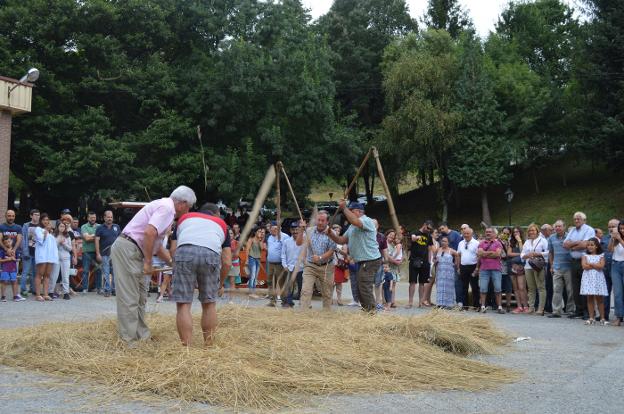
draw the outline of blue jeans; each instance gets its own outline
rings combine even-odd
[[[89,273],[91,265],[96,266],[95,253],[89,253],[83,252],[82,256],[83,274],[82,282],[83,288],[83,292],[87,292],[89,287]],[[97,269],[95,276],[95,289],[101,289],[101,272]]]
[[[501,286],[502,276],[500,270],[479,270],[479,284],[480,292],[483,293],[488,291],[488,286],[491,279],[494,286],[494,293],[501,293]]]
[[[20,285],[20,290],[25,291],[27,290],[26,286],[27,282],[29,283],[31,290],[34,294],[34,285],[33,281],[36,270],[35,258],[34,257],[23,257],[22,262],[22,271]]]
[[[375,287],[379,287],[384,281],[384,272],[383,265],[380,265],[379,269],[378,270],[375,275],[374,281]]]
[[[360,302],[357,277],[358,265],[359,264],[355,264],[353,265],[349,265],[350,279],[350,285],[352,293],[353,301],[358,303]]]
[[[260,264],[261,264],[260,260],[250,256],[248,256],[248,262],[249,272],[247,285],[249,289],[255,290],[256,286],[257,278],[260,268]]]
[[[293,299],[296,298],[299,300],[301,295],[302,282],[303,278],[303,271],[299,271],[296,275],[295,284],[296,282],[296,287],[292,287],[289,292],[286,299],[285,303],[287,303],[291,305],[295,305]],[[297,294],[295,296],[295,290],[297,290]]]
[[[115,290],[114,274],[113,271],[112,264],[110,256],[102,256],[102,272],[104,276],[105,280],[105,284],[104,289],[107,293]],[[110,274],[110,279],[109,277]]]
[[[384,275],[383,292],[385,303],[390,304],[392,301],[392,293],[391,289],[392,281],[394,280],[394,276],[390,272],[386,272]]]
[[[611,274],[612,288],[614,293],[614,297],[615,313],[616,317],[620,318],[624,317],[624,261],[613,261],[611,268]]]

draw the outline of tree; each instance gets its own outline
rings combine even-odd
[[[286,0],[278,3],[249,0],[221,0],[207,3],[190,0],[135,0],[120,2],[97,0],[49,2],[38,0],[27,3],[7,0],[0,9],[0,70],[11,76],[19,68],[38,67],[42,74],[34,93],[33,114],[15,120],[11,171],[23,181],[35,204],[49,208],[72,207],[87,195],[91,204],[113,198],[143,199],[168,195],[173,187],[182,183],[193,186],[201,200],[222,198],[226,203],[253,196],[269,164],[282,159],[299,194],[306,195],[311,183],[329,174],[344,175],[341,150],[352,151],[354,145],[342,141],[354,136],[345,123],[337,124],[333,113],[335,92],[328,44],[309,24],[310,18],[298,0]],[[208,169],[208,187],[204,183],[202,148]],[[203,132],[202,142],[197,141],[196,128],[199,124]]]
[[[423,17],[423,21],[428,28],[445,30],[455,39],[459,38],[462,31],[473,28],[472,22],[467,12],[462,9],[458,0],[429,0],[426,12]]]
[[[624,160],[624,87],[623,81],[624,77],[624,28],[622,24],[624,20],[624,3],[610,0],[584,0],[585,12],[590,18],[584,26],[584,35],[574,67],[575,71],[572,86],[574,90],[570,94],[571,109],[568,121],[577,128],[575,149],[579,157],[589,155],[598,160],[606,160],[610,167],[619,170]]]
[[[456,85],[457,98],[456,109],[461,115],[461,122],[458,127],[458,137],[449,164],[449,179],[460,188],[475,187],[481,189],[482,221],[488,224],[492,224],[487,194],[488,187],[506,182],[510,178],[508,172],[511,153],[507,149],[503,123],[504,114],[499,111],[494,92],[494,85],[487,67],[490,63],[486,61],[480,40],[468,31],[461,36],[459,51],[459,61],[460,73]]]
[[[457,129],[461,116],[454,106],[454,88],[458,73],[456,44],[447,32],[440,30],[429,30],[419,35],[412,34],[389,47],[386,53],[384,64],[384,84],[388,113],[383,122],[383,129],[380,147],[385,155],[395,160],[402,169],[391,171],[388,178],[396,185],[401,173],[417,169],[434,170],[437,177],[436,185],[439,203],[442,207],[441,217],[445,221],[448,213],[448,164],[451,152],[457,136]]]
[[[345,116],[356,113],[357,119],[349,121],[359,123],[361,142],[360,147],[354,155],[356,159],[361,158],[373,141],[383,117],[384,109],[384,98],[382,88],[382,76],[380,66],[384,50],[396,37],[401,37],[417,29],[417,22],[410,17],[405,0],[335,0],[328,13],[319,19],[319,31],[326,37],[333,54],[331,59],[336,85],[336,97],[339,108],[336,112]],[[372,188],[366,184],[367,197],[372,201]],[[365,169],[363,176],[368,183],[369,171]],[[352,180],[350,175],[346,181]]]

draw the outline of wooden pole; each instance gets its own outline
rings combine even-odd
[[[377,165],[378,175],[383,187],[386,194],[388,207],[393,226],[395,229],[397,238],[401,236],[401,231],[398,219],[396,213],[392,197],[388,186],[385,177],[382,166],[380,160],[378,151],[375,146],[371,148]]]
[[[279,162],[275,164],[276,186],[276,220],[278,228],[278,232],[277,239],[280,240],[281,238],[281,205],[280,182],[280,171]]]
[[[304,220],[301,210],[298,203],[294,192],[291,184],[284,167],[282,163],[280,161],[279,163],[280,167],[283,174],[288,187],[298,212],[299,216],[301,220]]]
[[[369,159],[371,153],[371,149],[369,149],[364,158],[351,182],[345,190],[343,198],[347,199],[348,195],[353,187],[357,181],[364,167],[366,166]],[[338,212],[338,208],[332,216],[329,221],[330,225],[334,220]]]
[[[274,166],[270,166],[267,171],[264,179],[254,201],[253,207],[249,217],[241,233],[239,243],[232,257],[236,257],[245,243],[258,217],[260,210],[268,195],[276,177]]]

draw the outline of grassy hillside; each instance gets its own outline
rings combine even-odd
[[[589,225],[605,228],[608,220],[614,217],[624,217],[624,175],[615,175],[603,168],[592,169],[591,164],[567,162],[538,171],[539,194],[536,193],[532,174],[526,171],[516,172],[511,187],[515,194],[512,204],[512,224],[526,225],[532,222],[539,223],[551,223],[562,217],[570,225],[573,213],[580,210],[587,213]],[[435,207],[435,192],[430,188],[420,188],[402,194],[395,200],[400,222],[409,229],[417,228],[426,217],[437,221],[440,212]],[[449,205],[449,222],[453,228],[467,222],[476,227],[481,220],[480,192],[476,189],[465,189],[460,192],[460,204]],[[508,224],[507,205],[504,194],[507,187],[494,187],[488,192],[493,224],[504,225]],[[367,212],[370,216],[378,218],[386,227],[390,224],[386,203],[379,203],[368,208]],[[562,185],[564,171],[566,176],[566,186]]]

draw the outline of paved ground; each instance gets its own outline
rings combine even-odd
[[[518,336],[531,337],[530,340],[514,344],[501,355],[486,358],[492,362],[518,369],[522,374],[515,383],[490,392],[473,393],[459,392],[417,392],[405,395],[385,394],[380,389],[377,395],[319,398],[305,412],[349,413],[372,412],[399,413],[421,411],[446,411],[468,413],[523,413],[527,412],[556,413],[573,413],[585,411],[612,413],[623,412],[621,398],[624,387],[624,377],[616,371],[624,366],[624,328],[587,326],[578,320],[559,319],[555,320],[537,316],[487,313],[478,317],[491,318],[501,328]],[[203,405],[178,407],[175,403],[156,406],[121,399],[85,384],[60,385],[56,378],[0,366],[0,412],[12,413],[59,412],[145,413],[178,411],[211,413],[224,411]],[[115,299],[89,294],[69,301],[57,301],[53,303],[38,303],[30,300],[22,303],[0,303],[0,329],[64,320],[72,321],[115,316]],[[153,293],[149,303],[149,311],[174,312],[175,308],[172,303],[154,304],[155,298]],[[250,302],[240,295],[234,300],[242,305],[261,306],[265,301]],[[419,314],[427,311],[418,309],[397,309],[400,314]],[[399,300],[406,300],[407,285],[401,282]]]

